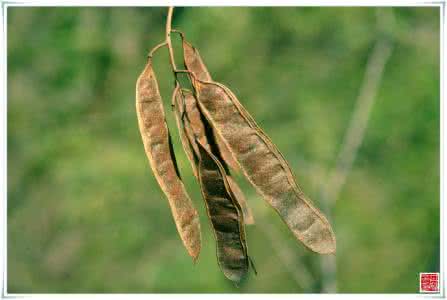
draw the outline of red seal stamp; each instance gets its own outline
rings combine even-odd
[[[440,292],[439,281],[439,273],[420,273],[420,279],[419,283],[420,287],[420,293],[438,293]]]

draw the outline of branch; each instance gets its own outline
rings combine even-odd
[[[383,75],[384,68],[392,52],[392,45],[390,41],[386,40],[380,40],[376,42],[373,50],[368,59],[363,81],[356,103],[355,108],[353,113],[340,150],[335,167],[330,174],[327,186],[325,190],[325,197],[330,205],[337,200],[341,189],[345,182],[354,162],[361,144],[362,143],[372,107],[374,103],[379,85]]]
[[[334,205],[338,198],[341,190],[345,183],[357,155],[360,146],[363,140],[372,108],[375,101],[378,89],[383,76],[384,69],[391,55],[393,48],[392,42],[386,34],[394,26],[394,16],[391,7],[383,10],[377,9],[377,28],[380,35],[371,53],[368,58],[366,68],[363,79],[352,116],[345,134],[341,148],[336,161],[335,167],[329,174],[329,178],[326,187],[321,190],[321,198],[325,207],[329,218]],[[335,256],[321,257],[320,264],[321,273],[323,277],[322,282],[322,290],[327,293],[336,292],[337,288],[336,273],[336,260]]]

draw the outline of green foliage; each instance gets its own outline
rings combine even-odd
[[[247,193],[257,224],[247,228],[248,244],[259,273],[238,289],[226,280],[217,266],[214,242],[198,187],[183,153],[172,115],[168,118],[183,179],[202,217],[203,247],[198,264],[193,265],[179,239],[166,201],[149,168],[138,131],[135,109],[135,81],[144,65],[147,52],[163,39],[166,8],[35,8],[15,7],[8,11],[8,293],[52,292],[273,292],[277,293],[320,292],[323,278],[318,255],[310,253],[295,241],[279,218],[246,182],[239,180]],[[395,26],[385,31],[394,41],[394,49],[385,70],[362,145],[352,170],[331,215],[337,238],[337,282],[339,292],[418,292],[418,272],[439,271],[439,12],[437,8],[394,8]],[[214,78],[230,87],[282,151],[307,194],[320,206],[319,194],[327,180],[326,174],[333,167],[360,88],[368,56],[380,34],[376,25],[376,9],[372,8],[176,8],[173,27],[181,29],[200,51]],[[167,113],[173,84],[165,50],[154,58]],[[278,246],[288,250],[300,267],[287,268],[262,228],[267,226],[278,232]],[[293,272],[300,273],[303,265],[313,279],[310,287],[302,287],[294,279]]]

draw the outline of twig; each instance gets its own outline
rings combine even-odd
[[[169,57],[171,66],[174,73],[177,70],[175,62],[174,53],[171,40],[171,28],[172,18],[174,7],[170,6],[172,7],[169,7],[168,12],[166,26],[166,31],[165,36],[168,49],[169,53]]]
[[[383,75],[384,68],[392,51],[392,46],[390,42],[386,40],[379,40],[376,44],[368,60],[365,73],[364,78],[352,117],[348,128],[346,132],[342,146],[338,156],[336,165],[330,174],[328,183],[325,190],[327,202],[331,203],[336,201],[339,195],[341,187],[343,186],[350,171],[364,137],[365,132],[369,118],[371,109],[375,100],[379,84]]]
[[[365,72],[356,103],[350,122],[345,134],[341,149],[338,155],[335,167],[330,174],[328,182],[324,191],[324,197],[330,205],[337,200],[341,188],[344,184],[354,162],[363,139],[369,118],[371,109],[374,103],[380,82],[382,78],[385,66],[392,52],[393,46],[391,41],[388,36],[382,35],[386,28],[392,27],[394,20],[393,14],[390,7],[386,12],[379,9],[377,12],[377,26],[381,35],[368,58]]]
[[[385,30],[393,26],[394,19],[391,7],[385,11],[377,10],[377,27],[381,35],[377,41],[367,61],[366,69],[350,122],[345,134],[341,149],[338,155],[334,169],[329,174],[329,178],[326,187],[321,190],[321,198],[329,216],[344,184],[355,160],[360,146],[364,138],[365,131],[383,74],[385,66],[388,61],[393,49],[392,41],[384,35]],[[321,270],[323,278],[323,291],[328,293],[332,292],[336,292],[336,263],[335,256],[327,256],[321,258]]]
[[[156,51],[157,51],[162,47],[167,45],[166,41],[163,42],[157,45],[149,52],[148,57],[148,58],[152,58]]]

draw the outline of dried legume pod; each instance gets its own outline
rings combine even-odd
[[[203,81],[211,81],[212,79],[197,49],[192,46],[185,38],[183,33],[177,30],[175,31],[181,35],[184,54],[184,61],[185,65],[189,71],[193,72],[197,78]],[[215,135],[215,140],[222,158],[229,167],[233,170],[237,172],[239,171],[239,166],[223,141],[219,137],[218,135]]]
[[[248,272],[249,262],[247,251],[243,221],[243,216],[239,204],[234,198],[225,175],[225,170],[216,157],[197,139],[197,143],[200,151],[199,174],[199,179],[203,196],[216,240],[216,250],[219,266],[226,277],[236,283],[242,282]]]
[[[211,148],[209,144],[205,145],[207,138],[205,132],[205,124],[202,123],[201,116],[193,113],[189,116],[191,103],[186,104],[192,99],[195,100],[192,94],[184,91],[177,84],[173,94],[173,105],[179,130],[186,147],[185,151],[190,154],[188,156],[195,172],[197,173],[201,189],[216,240],[216,251],[219,265],[225,276],[238,284],[245,276],[248,271],[248,265],[250,262],[248,257],[245,236],[245,232],[243,226],[244,218],[241,207],[235,198],[227,179],[225,170],[220,163],[218,158],[211,153]]]
[[[197,158],[199,154],[198,144],[194,142],[197,138],[207,150],[215,154],[219,161],[225,169],[225,161],[220,159],[219,152],[220,149],[215,149],[216,145],[213,132],[207,121],[202,115],[197,105],[197,100],[191,92],[182,90],[178,84],[174,90],[172,102],[176,113],[176,120],[184,149],[189,159],[194,174],[197,178]],[[254,220],[252,212],[247,203],[246,198],[236,182],[227,174],[226,176],[229,183],[229,187],[233,193],[235,200],[239,202],[244,216],[245,224],[254,224]]]
[[[201,236],[199,219],[198,214],[191,201],[180,178],[173,151],[169,132],[165,117],[162,101],[159,91],[158,85],[152,65],[152,59],[150,56],[147,63],[136,84],[136,108],[139,127],[143,142],[145,151],[156,179],[158,183],[168,199],[177,229],[184,245],[194,261],[198,258],[201,246]]]
[[[237,183],[235,181],[231,176],[227,175],[227,180],[229,184],[230,188],[234,195],[236,200],[239,202],[244,218],[244,223],[248,225],[251,225],[255,223],[252,211],[248,205],[247,201],[244,194]]]
[[[197,179],[198,175],[197,166],[198,162],[198,158],[196,153],[200,152],[199,151],[196,144],[195,147],[193,150],[193,145],[188,141],[191,139],[195,139],[190,128],[187,128],[185,123],[184,123],[183,119],[187,117],[184,107],[185,105],[183,99],[182,90],[180,85],[176,84],[173,92],[172,99],[172,107],[174,111],[175,115],[176,122],[180,137],[183,148],[190,162],[194,175]],[[192,135],[188,139],[188,134]]]
[[[244,174],[257,190],[278,213],[294,234],[303,244],[313,251],[324,254],[335,252],[336,246],[335,236],[329,223],[320,211],[314,207],[298,186],[295,181],[290,168],[282,155],[277,148],[260,128],[234,95],[228,88],[219,83],[201,81],[192,73],[191,77],[195,88],[198,101],[201,110],[238,162]]]

